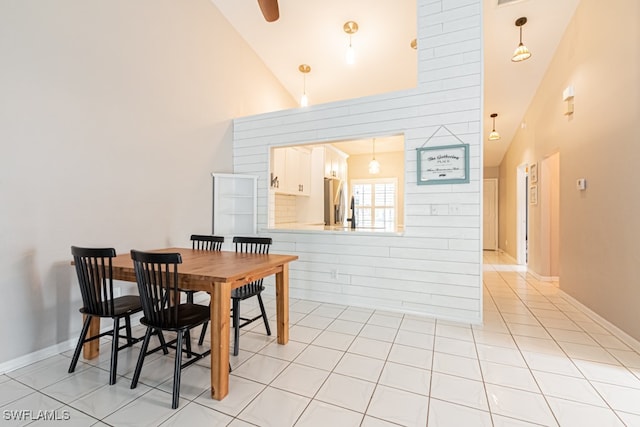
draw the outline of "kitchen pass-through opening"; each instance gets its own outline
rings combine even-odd
[[[269,228],[274,229],[341,231],[368,231],[395,232],[402,231],[404,226],[404,198],[405,152],[404,135],[392,135],[349,140],[310,143],[302,145],[271,147],[269,164]]]

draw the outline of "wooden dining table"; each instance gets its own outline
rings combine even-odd
[[[213,399],[221,400],[229,393],[229,365],[230,297],[232,289],[265,277],[275,274],[277,329],[277,342],[282,345],[287,344],[289,336],[289,292],[288,263],[297,259],[296,255],[239,253],[234,252],[197,250],[184,248],[166,248],[147,251],[162,253],[181,253],[182,263],[178,265],[179,285],[180,289],[209,292],[211,299],[210,309],[211,373],[211,395]],[[112,259],[112,279],[117,280],[136,282],[136,277],[130,253],[118,255]],[[90,359],[98,356],[98,343],[95,339],[84,346],[84,357]],[[93,317],[91,328],[92,332],[100,329],[100,319]]]

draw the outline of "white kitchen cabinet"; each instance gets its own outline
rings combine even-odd
[[[310,172],[309,197],[298,197],[295,204],[296,212],[296,222],[300,224],[310,224],[319,225],[324,223],[324,148],[316,146],[310,150]]]
[[[286,191],[285,186],[286,185],[285,181],[286,154],[286,151],[285,147],[280,149],[273,149],[271,159],[271,182],[270,187],[277,193],[281,193]]]
[[[348,155],[330,145],[324,147],[325,163],[325,178],[336,178],[342,180],[347,180],[347,159]]]
[[[257,234],[257,176],[247,175],[212,173],[213,181],[213,209],[212,234],[221,236],[252,235]]]
[[[287,147],[273,149],[272,175],[273,173],[271,186],[276,193],[294,195],[309,196],[311,177],[310,173],[311,167],[311,158],[309,149],[299,147]]]

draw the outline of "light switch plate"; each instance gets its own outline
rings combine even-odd
[[[586,179],[582,178],[578,179],[577,178],[576,184],[577,190],[581,191],[586,190]]]

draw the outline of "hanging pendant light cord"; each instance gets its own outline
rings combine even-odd
[[[523,46],[521,45],[523,45],[522,40],[522,25],[519,27],[520,31],[520,40],[519,45]]]

